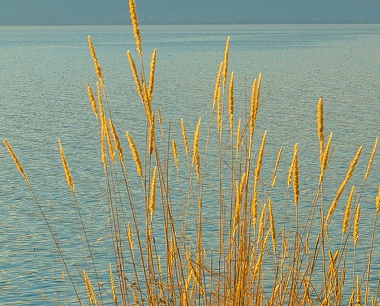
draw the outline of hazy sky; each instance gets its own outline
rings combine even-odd
[[[225,23],[369,23],[380,23],[380,0],[136,0],[138,14],[141,24],[152,24]],[[128,5],[128,0],[0,0],[0,24],[129,24]]]

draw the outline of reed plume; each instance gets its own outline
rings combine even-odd
[[[330,133],[326,146],[322,154],[321,159],[321,167],[320,182],[321,182],[324,176],[327,169],[328,161],[330,152],[330,148],[332,139],[333,133]]]
[[[173,154],[174,160],[177,170],[179,169],[178,154],[177,150],[177,146],[175,140],[173,140],[172,143]]]
[[[361,291],[359,277],[357,274],[357,288],[356,303],[357,306],[362,305],[361,300]]]
[[[241,138],[241,117],[238,122],[238,124],[236,136],[236,151],[235,155],[237,156],[239,151]]]
[[[154,49],[152,54],[150,66],[149,86],[148,91],[148,97],[149,101],[152,101],[154,88],[155,76],[156,59],[157,55],[157,51],[158,50]]]
[[[22,175],[24,179],[28,184],[29,182],[29,180],[24,170],[24,169],[18,159],[12,148],[6,139],[3,140],[3,141],[13,160],[17,167],[17,168]]]
[[[358,241],[359,235],[359,228],[360,210],[360,204],[358,204],[356,208],[356,210],[354,222],[354,231],[353,235],[354,239],[354,246],[356,247]]]
[[[293,165],[293,188],[295,205],[298,206],[299,200],[299,192],[300,194],[299,187],[299,174],[298,155],[298,144],[295,144],[294,148]]]
[[[184,121],[181,117],[181,126],[182,132],[184,143],[186,154],[186,155],[189,159],[189,147],[188,140],[186,132],[185,123],[184,125]]]
[[[240,184],[236,183],[236,201],[235,208],[234,221],[233,232],[233,236],[234,238],[240,221],[241,208],[241,204],[243,195],[243,190],[245,185],[246,179],[246,173],[244,173],[241,179]]]
[[[153,112],[152,111],[149,123],[149,155],[152,155],[155,147],[155,117]]]
[[[283,147],[280,147],[277,157],[275,166],[274,171],[272,177],[271,188],[273,188],[275,184],[277,176],[277,173],[281,158],[283,150]]]
[[[214,109],[215,105],[218,100],[220,93],[220,82],[222,73],[223,63],[222,61],[219,65],[219,67],[216,81],[215,86],[214,93],[214,97],[213,102],[212,109]]]
[[[272,237],[273,249],[274,254],[276,254],[277,245],[276,232],[274,216],[273,211],[271,199],[269,197],[268,202],[269,213],[270,225],[271,233]]]
[[[223,65],[223,93],[225,87],[228,75],[228,67],[229,49],[229,44],[230,38],[228,35],[226,42],[224,58]]]
[[[139,78],[135,62],[134,61],[132,56],[128,49],[127,54],[128,58],[132,73],[135,81],[136,87],[137,92],[142,100],[144,100],[144,96],[140,79]]]
[[[132,228],[130,223],[128,223],[128,234],[127,232],[128,240],[132,251],[133,253],[134,244],[133,237],[133,233]]]
[[[360,146],[354,158],[350,164],[350,166],[345,177],[345,178],[341,184],[331,205],[332,208],[336,207],[341,196],[350,178],[351,178],[354,171],[357,163],[359,159],[360,155],[362,151],[362,146]]]
[[[355,188],[354,185],[351,189],[345,211],[344,218],[342,226],[342,234],[344,234],[345,233],[347,229],[350,216],[351,205]]]
[[[133,31],[136,43],[136,48],[139,54],[140,58],[143,56],[142,48],[141,35],[139,27],[138,18],[136,11],[136,5],[134,0],[129,0],[129,7],[131,22],[132,23]]]
[[[229,105],[230,123],[230,129],[231,131],[233,127],[233,123],[234,105],[234,72],[231,73],[229,88]]]
[[[252,141],[254,133],[256,118],[258,107],[256,96],[257,79],[255,78],[252,85],[251,100],[250,119],[250,137],[251,141]]]
[[[109,270],[111,286],[112,291],[113,301],[115,304],[115,306],[118,306],[117,292],[116,290],[115,283],[112,271],[112,267],[110,263],[109,265]]]
[[[378,188],[378,193],[376,197],[376,213],[379,214],[380,212],[380,184]]]
[[[89,84],[87,82],[87,88],[89,99],[91,103],[91,107],[93,111],[96,118],[98,118],[98,114],[95,98],[92,90]]]
[[[156,207],[155,202],[156,204],[156,166],[153,171],[152,184],[151,183],[150,200],[149,210],[150,212],[151,220],[152,222],[153,218]]]
[[[123,151],[118,134],[114,125],[113,121],[110,118],[109,122],[109,126],[110,124],[111,131],[115,145],[119,155],[119,158],[122,164],[124,164],[124,156]]]
[[[105,88],[103,76],[100,64],[97,58],[96,52],[91,39],[91,36],[88,36],[88,45],[89,43],[90,52],[94,62],[95,72],[104,90],[104,88]]]
[[[133,140],[128,131],[127,130],[126,135],[132,152],[133,158],[135,162],[137,170],[138,175],[141,177],[142,177],[142,171],[141,160],[136,146]]]
[[[65,173],[66,179],[69,186],[73,193],[75,191],[75,187],[74,184],[69,167],[63,150],[60,139],[58,139],[59,149],[62,161],[63,166]]]
[[[254,227],[256,227],[257,219],[257,215],[258,195],[258,186],[259,178],[261,170],[263,159],[264,150],[265,146],[267,131],[265,131],[262,140],[256,167],[255,171],[254,184],[254,192],[252,202],[252,218]]]
[[[370,157],[368,163],[364,179],[364,181],[366,181],[369,175],[372,163],[377,149],[378,138],[376,138],[375,141]]]
[[[260,216],[260,220],[258,230],[258,237],[257,241],[260,241],[260,238],[263,236],[264,232],[265,213],[266,211],[266,204],[264,204],[262,208],[262,210]]]
[[[197,155],[199,154],[199,132],[200,128],[201,118],[199,118],[198,121],[195,132],[194,133],[193,153],[193,156],[192,163],[195,163]]]
[[[95,293],[95,291],[87,274],[84,269],[83,271],[84,281],[85,283],[88,296],[90,305],[100,306],[99,305],[99,303],[97,297]]]
[[[323,97],[320,97],[317,108],[317,119],[318,131],[318,135],[320,146],[320,158],[322,162],[322,155],[324,151],[324,142],[325,136],[324,131],[323,104]]]
[[[200,164],[199,145],[199,133],[201,121],[201,117],[200,117],[195,131],[194,134],[193,154],[193,156],[192,163],[194,164],[195,162],[196,166],[197,178],[198,182],[200,182]]]

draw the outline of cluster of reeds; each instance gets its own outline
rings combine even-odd
[[[178,119],[179,138],[175,138],[162,120],[160,111],[153,104],[156,60],[156,49],[152,52],[149,76],[144,73],[144,54],[134,0],[129,0],[130,13],[139,61],[137,65],[130,51],[127,55],[146,118],[145,144],[137,143],[129,132],[119,135],[112,118],[102,71],[90,36],[88,40],[98,80],[95,92],[88,83],[88,94],[99,128],[102,161],[107,188],[110,228],[112,236],[114,260],[109,269],[109,286],[101,282],[92,253],[93,242],[89,240],[83,221],[81,225],[92,264],[80,273],[84,284],[75,283],[57,241],[41,206],[35,197],[58,249],[75,292],[79,304],[102,305],[108,304],[121,305],[358,305],[366,304],[378,305],[379,282],[371,282],[372,246],[367,256],[366,271],[359,273],[355,270],[355,256],[347,256],[351,247],[355,251],[359,240],[360,208],[360,190],[349,184],[362,151],[360,146],[352,160],[331,204],[324,201],[323,185],[331,154],[332,132],[326,141],[323,118],[323,98],[319,100],[317,108],[317,127],[320,151],[320,172],[318,185],[307,219],[299,219],[300,191],[301,187],[298,145],[294,145],[292,158],[287,176],[287,190],[283,191],[284,202],[291,205],[289,223],[282,226],[283,216],[275,216],[274,207],[277,203],[272,198],[283,150],[279,148],[275,165],[264,164],[267,133],[260,135],[261,143],[255,143],[255,125],[261,101],[261,74],[253,81],[248,114],[243,118],[236,118],[234,93],[234,72],[229,72],[229,37],[226,43],[224,58],[219,66],[207,128],[201,129],[204,119],[198,118],[195,130],[190,132],[183,119]],[[344,190],[351,188],[342,222],[341,242],[335,250],[330,242],[329,226]],[[204,199],[210,180],[217,185],[211,204],[215,215],[213,243],[205,239]],[[81,221],[81,210],[76,199],[74,183],[60,140],[58,142],[65,174]],[[34,191],[17,157],[8,142],[4,142],[34,196]],[[373,202],[375,216],[371,242],[373,247],[377,217],[380,211],[380,190]],[[274,168],[271,181],[263,185],[261,175],[263,166]],[[376,139],[363,181],[363,189],[368,177],[377,146]],[[218,153],[213,162],[208,155],[209,147],[216,144]],[[207,165],[212,162],[218,167],[218,178],[209,173]],[[134,159],[135,170],[126,167],[126,159]],[[80,296],[78,286],[85,286],[88,297]],[[136,191],[135,180],[141,180],[141,189]],[[122,145],[128,142],[130,149],[128,153]],[[181,189],[177,196],[174,186]]]

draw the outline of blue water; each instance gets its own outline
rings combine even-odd
[[[367,162],[375,138],[380,136],[380,124],[378,118],[380,111],[380,25],[241,25],[235,26],[153,26],[141,27],[147,70],[151,51],[156,47],[158,51],[154,108],[161,108],[165,123],[171,122],[173,130],[178,130],[180,117],[184,118],[189,131],[194,131],[198,116],[202,116],[206,134],[218,65],[223,59],[226,36],[231,36],[229,69],[235,72],[236,109],[242,111],[249,100],[249,88],[253,79],[259,72],[263,73],[262,97],[266,97],[259,114],[256,133],[258,141],[264,130],[268,130],[263,179],[269,182],[279,146],[284,146],[283,161],[279,168],[278,189],[283,191],[294,143],[299,142],[301,191],[300,210],[308,211],[315,193],[318,174],[318,140],[316,130],[316,106],[320,95],[324,96],[326,132],[334,131],[332,162],[326,178],[325,203],[331,202],[359,145],[365,146],[357,171],[350,182],[349,188],[354,184],[360,189]],[[96,80],[92,61],[87,44],[87,36],[91,35],[103,70],[114,119],[121,134],[128,130],[140,144],[145,138],[145,123],[126,55],[128,49],[137,57],[131,28],[126,26],[84,26],[47,27],[0,27],[0,139],[7,138],[17,153],[56,232],[65,256],[74,274],[83,268],[83,241],[71,195],[64,178],[56,139],[61,138],[75,181],[78,198],[93,242],[105,237],[96,244],[95,253],[104,281],[108,281],[107,268],[113,256],[108,247],[108,210],[102,198],[106,190],[101,166],[96,123],[87,97],[86,82],[94,86]],[[70,304],[74,294],[68,281],[62,282],[60,258],[28,188],[12,162],[5,147],[0,146],[0,305],[52,305],[58,302]],[[365,253],[373,223],[375,199],[380,177],[379,153],[375,158],[372,171],[361,199],[362,219],[360,231],[363,245],[358,252],[357,270],[364,271],[360,255]],[[212,205],[213,185],[205,190],[204,208],[206,241],[208,232],[211,238],[215,230],[215,209]],[[342,215],[348,187],[336,212],[338,222],[332,222],[330,233],[340,236]],[[380,244],[376,243],[374,253],[374,276],[379,273]],[[281,212],[284,200],[278,191],[273,197],[276,211]],[[216,168],[209,167],[209,171],[217,176]],[[182,140],[173,132],[179,144]],[[125,151],[129,147],[124,140]],[[281,223],[280,212],[277,221]]]

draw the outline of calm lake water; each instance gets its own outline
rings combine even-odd
[[[203,128],[206,133],[218,65],[223,59],[226,36],[230,36],[230,69],[235,72],[236,107],[242,111],[249,95],[248,90],[253,79],[259,72],[263,73],[263,94],[266,98],[259,115],[256,134],[260,139],[264,130],[268,130],[263,178],[269,181],[279,147],[284,145],[284,153],[278,176],[278,192],[273,196],[279,223],[287,173],[295,142],[299,142],[301,190],[300,207],[309,208],[315,193],[318,174],[318,139],[316,131],[316,106],[320,95],[324,96],[326,132],[334,131],[334,151],[326,181],[325,200],[330,204],[359,145],[364,145],[362,156],[349,187],[355,183],[360,191],[366,166],[375,138],[380,136],[380,25],[258,25],[216,26],[142,26],[143,47],[148,61],[154,47],[158,50],[154,106],[162,109],[164,122],[172,122],[173,131],[178,129],[180,117],[184,118],[189,131],[194,131],[198,116],[205,118]],[[87,97],[86,82],[94,86],[96,80],[86,37],[91,34],[102,67],[114,117],[120,133],[129,130],[139,143],[145,138],[145,123],[126,55],[128,49],[136,55],[131,28],[127,26],[80,26],[52,27],[0,27],[0,139],[7,138],[20,158],[42,204],[45,208],[59,239],[63,251],[74,274],[82,268],[83,244],[71,195],[64,178],[56,138],[61,138],[74,178],[79,201],[93,242],[108,235],[107,208],[101,199],[106,189],[103,182],[103,171],[100,165],[97,126]],[[73,295],[69,282],[63,283],[61,278],[62,264],[48,231],[25,183],[2,144],[0,151],[0,305],[54,305],[58,302],[70,304]],[[362,257],[369,243],[375,209],[375,199],[380,178],[380,154],[375,157],[372,171],[362,197],[361,245],[358,250],[357,269],[364,272]],[[107,269],[112,257],[106,238],[97,243],[94,251],[105,281],[108,281]],[[342,216],[347,195],[347,188],[336,213],[338,221],[330,225],[330,234],[340,237]],[[215,220],[212,196],[214,191],[211,187],[206,191],[204,213],[207,220]],[[379,275],[380,245],[376,241],[374,255],[374,276]],[[204,230],[212,235],[218,225],[206,221]]]

